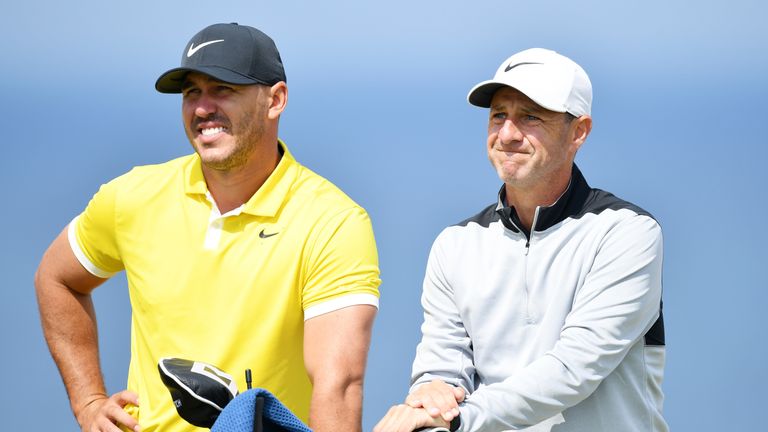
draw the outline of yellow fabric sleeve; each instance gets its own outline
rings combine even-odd
[[[75,234],[77,242],[86,259],[94,266],[106,273],[115,273],[124,269],[118,246],[118,236],[116,223],[117,217],[117,202],[119,190],[119,185],[123,180],[125,176],[121,176],[101,186],[97,193],[92,198],[86,208],[76,221]]]
[[[379,297],[378,287],[380,283],[377,250],[370,220],[363,208],[353,207],[333,216],[320,228],[317,236],[311,244],[305,273],[306,277],[303,285],[302,302],[304,310],[317,304],[348,294],[370,294]]]

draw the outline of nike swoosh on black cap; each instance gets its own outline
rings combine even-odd
[[[168,70],[157,79],[155,87],[160,93],[180,93],[186,75],[190,72],[200,72],[222,82],[241,85],[260,84],[271,86],[278,82],[286,80],[283,64],[278,49],[271,38],[256,28],[235,23],[222,24],[208,26],[192,37],[183,50],[180,67]]]

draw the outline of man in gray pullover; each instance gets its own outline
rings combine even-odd
[[[495,202],[471,218],[443,230],[432,246],[425,277],[422,300],[424,312],[423,337],[414,360],[411,391],[404,404],[393,407],[375,428],[374,432],[409,432],[422,427],[439,427],[464,432],[517,430],[563,432],[668,432],[662,413],[662,383],[665,351],[661,303],[662,283],[662,234],[658,222],[646,211],[607,192],[590,187],[574,163],[575,155],[591,131],[592,88],[589,78],[580,65],[553,51],[535,48],[517,53],[500,65],[493,79],[479,83],[468,94],[469,103],[489,109],[487,155],[503,183]]]

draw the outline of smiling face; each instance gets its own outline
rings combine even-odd
[[[182,90],[182,114],[186,135],[205,166],[220,171],[228,171],[245,166],[264,135],[269,105],[269,87],[260,85],[235,85],[218,81],[206,75],[193,72],[187,75]]]
[[[489,159],[500,177],[508,187],[529,189],[550,183],[557,184],[562,183],[563,178],[569,177],[571,168],[577,150],[583,140],[573,140],[573,123],[580,120],[574,120],[566,114],[546,110],[517,90],[510,87],[503,87],[494,94],[491,102],[487,146]]]

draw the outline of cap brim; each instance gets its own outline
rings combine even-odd
[[[467,99],[469,103],[475,106],[486,108],[489,108],[494,94],[498,89],[508,85],[492,80],[484,81],[474,86],[468,94]]]
[[[480,83],[471,89],[467,97],[469,103],[478,107],[489,108],[494,95],[501,87],[510,87],[519,91],[525,95],[538,105],[548,110],[555,112],[566,112],[566,108],[547,101],[542,98],[537,96],[535,92],[523,85],[514,85],[510,83],[492,80],[488,80]]]
[[[156,81],[155,86],[156,90],[161,93],[181,93],[186,75],[191,72],[198,72],[209,76],[219,81],[232,84],[243,85],[250,85],[257,84],[270,85],[264,82],[218,66],[196,66],[194,67],[182,67],[171,69],[162,74]]]

